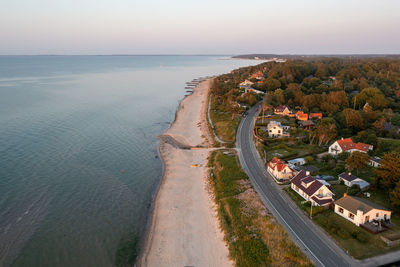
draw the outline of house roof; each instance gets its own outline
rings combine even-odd
[[[297,159],[288,160],[288,163],[294,164],[297,163],[305,163],[305,159],[303,158],[295,158]]]
[[[332,202],[332,198],[330,198],[318,199],[317,197],[313,196],[312,199],[314,201],[319,205],[322,206],[331,202]]]
[[[279,172],[280,172],[287,167],[291,170],[291,168],[287,166],[285,162],[282,160],[275,157],[268,163],[268,165],[270,168],[275,170],[275,169]]]
[[[339,177],[340,178],[341,178],[349,182],[350,182],[358,178],[358,177],[351,174],[351,173],[344,172],[338,175]]]
[[[386,211],[390,211],[390,210],[379,205],[375,203],[369,201],[365,199],[346,195],[341,198],[340,199],[335,201],[334,203],[355,214],[357,213],[357,210],[363,211],[363,213],[366,213],[374,209],[384,210]]]
[[[292,183],[302,190],[305,193],[309,196],[311,196],[320,189],[323,185],[323,184],[309,175],[307,175],[305,171],[300,171],[298,174],[291,179],[291,183]],[[309,184],[307,187],[303,186],[302,182]]]
[[[317,118],[322,118],[323,117],[322,113],[310,113],[310,117],[312,118],[316,117]]]
[[[284,105],[279,105],[281,106],[278,106],[274,108],[275,112],[282,112],[287,108],[290,112],[290,108],[288,106]]]
[[[369,144],[361,143],[354,143],[351,138],[347,138],[345,139],[337,140],[337,142],[343,151],[354,149],[360,150],[366,152],[369,150],[370,146]]]
[[[300,124],[304,127],[311,126],[315,126],[315,123],[314,122],[310,120],[305,120],[307,121],[299,121],[299,125]]]

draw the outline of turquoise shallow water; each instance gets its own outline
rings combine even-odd
[[[157,155],[158,143],[157,136],[165,130],[173,120],[178,103],[185,93],[185,82],[202,76],[224,73],[241,66],[253,65],[258,62],[241,60],[223,60],[216,56],[0,56],[0,266],[114,266],[116,253],[121,244],[136,234],[143,236],[152,198],[161,178],[161,163]]]

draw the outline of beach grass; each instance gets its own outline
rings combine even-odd
[[[294,243],[286,231],[275,219],[265,207],[254,190],[247,175],[243,172],[239,164],[237,157],[233,151],[225,150],[219,150],[211,153],[209,161],[210,171],[210,181],[218,208],[218,215],[220,223],[225,235],[225,239],[228,244],[230,256],[235,262],[235,266],[311,266],[312,264],[298,247]]]

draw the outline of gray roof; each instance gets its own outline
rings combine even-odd
[[[362,198],[355,197],[346,195],[341,198],[340,199],[335,201],[334,203],[355,214],[357,213],[357,210],[363,211],[363,213],[366,213],[373,209],[377,209],[381,210],[390,211],[390,210],[377,204]]]

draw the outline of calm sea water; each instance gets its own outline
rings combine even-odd
[[[215,56],[1,56],[0,61],[0,266],[113,266],[116,262],[116,254],[137,235],[143,236],[152,198],[161,179],[161,163],[157,155],[158,143],[157,136],[165,130],[173,120],[178,103],[185,93],[185,82],[201,76],[224,73],[241,66],[253,65],[258,62],[241,60],[224,60]]]

